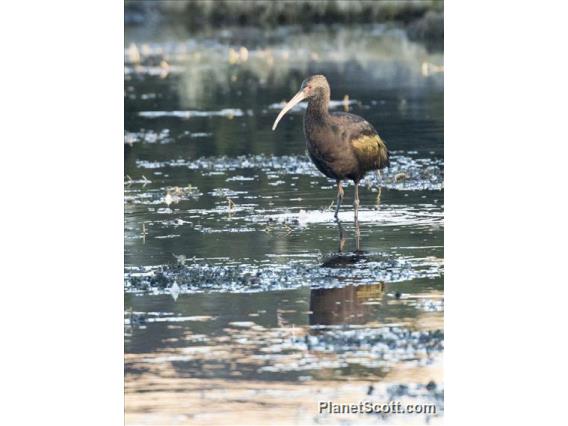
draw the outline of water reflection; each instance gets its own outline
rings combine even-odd
[[[385,292],[385,283],[381,281],[373,284],[359,285],[352,283],[339,288],[328,288],[312,289],[310,293],[310,306],[309,325],[339,325],[344,324],[355,325],[364,324],[376,318],[376,310],[371,306],[379,303]],[[366,254],[360,250],[360,233],[356,230],[355,235],[357,248],[355,252],[344,254],[343,250],[345,245],[345,233],[341,221],[336,220],[338,230],[339,248],[339,253],[331,255],[323,261],[321,268],[345,268],[360,263],[364,263],[367,259]]]
[[[343,324],[354,325],[358,325],[365,324],[375,319],[376,311],[372,306],[381,300],[385,292],[386,286],[382,281],[375,284],[365,285],[348,285],[342,288],[324,289],[317,289],[311,290],[310,299],[310,306],[309,325],[339,325]]]

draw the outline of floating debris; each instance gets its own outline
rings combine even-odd
[[[177,262],[183,266],[185,263],[187,259],[188,258],[184,255],[180,255],[172,254],[175,259],[176,257]]]
[[[193,170],[199,170],[219,172],[235,171],[245,169],[258,169],[268,176],[276,173],[280,176],[289,175],[302,175],[316,177],[324,179],[321,174],[306,156],[293,155],[285,156],[263,155],[247,155],[249,156],[228,157],[224,156],[214,157],[205,157],[189,160],[178,159],[169,161],[155,161],[137,160],[137,167],[148,169],[160,169],[170,167],[183,167]],[[370,173],[361,181],[361,185],[377,186],[404,191],[433,190],[442,190],[444,182],[443,160],[434,158],[416,158],[396,152],[392,154],[390,167],[382,171],[382,177],[378,178],[375,174]],[[277,186],[278,181],[270,183]]]
[[[163,202],[167,205],[176,204],[183,200],[187,200],[191,198],[196,199],[202,195],[200,191],[195,187],[190,184],[185,187],[181,187],[177,186],[173,187],[168,187],[166,190],[166,194],[164,197]]]
[[[142,224],[142,229],[141,236],[143,240],[144,243],[146,239],[146,237],[148,234],[145,223]]]
[[[228,208],[229,210],[233,210],[236,206],[236,205],[233,200],[230,199],[232,198],[227,197],[228,204]]]
[[[128,175],[126,175],[126,177],[125,184],[131,186],[129,185],[136,184],[142,184],[144,188],[147,184],[151,183],[151,181],[143,175],[142,176],[140,179],[133,179]]]
[[[407,179],[408,177],[408,175],[407,174],[402,172],[403,173],[397,173],[393,178],[396,183],[398,183]]]

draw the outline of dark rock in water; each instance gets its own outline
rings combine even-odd
[[[353,253],[355,254],[351,254],[345,255],[341,254],[329,257],[322,263],[321,267],[333,268],[346,267],[344,266],[352,265],[361,261],[364,260],[364,256],[357,253]]]
[[[150,284],[152,287],[156,287],[162,289],[167,288],[169,283],[169,281],[167,277],[161,272],[157,272],[155,275],[150,278]]]
[[[401,397],[408,394],[409,390],[409,386],[402,384],[398,385],[392,386],[387,390],[391,397],[392,398]]]
[[[134,326],[144,325],[146,322],[146,316],[143,314],[135,313],[131,313],[130,316],[130,324]]]
[[[432,391],[436,389],[437,385],[436,384],[432,379],[426,386],[426,388],[428,391]]]
[[[130,276],[130,285],[133,287],[138,288],[142,287],[142,280],[141,278],[136,276],[132,276],[131,278]]]

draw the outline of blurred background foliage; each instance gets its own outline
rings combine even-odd
[[[443,1],[439,0],[374,0],[329,0],[311,1],[305,0],[283,1],[261,0],[238,1],[216,0],[177,0],[153,1],[125,0],[125,26],[150,25],[171,25],[182,24],[189,32],[197,32],[220,28],[226,26],[254,27],[266,29],[273,29],[278,26],[299,25],[308,30],[311,25],[391,23],[395,23],[406,28],[410,40],[419,40],[428,43],[430,48],[441,48],[443,44]]]

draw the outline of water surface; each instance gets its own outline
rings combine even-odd
[[[443,56],[409,40],[401,30],[382,26],[356,28],[317,28],[308,34],[292,27],[268,34],[255,30],[226,30],[190,37],[182,31],[155,35],[127,30],[125,48],[125,327],[127,412],[168,412],[166,408],[135,403],[141,392],[166,392],[151,387],[144,378],[167,380],[166,388],[190,391],[185,379],[311,384],[341,381],[418,385],[414,398],[433,401],[442,407],[441,378],[431,367],[439,364],[443,350],[443,76],[435,71]],[[306,157],[301,106],[287,115],[274,133],[270,128],[284,100],[289,99],[298,89],[302,80],[313,73],[325,73],[332,87],[332,108],[362,115],[374,125],[392,152],[392,166],[379,177],[371,174],[361,183],[361,251],[356,253],[352,218],[352,187],[349,183],[340,216],[342,229],[333,221],[334,182],[322,176]],[[437,391],[423,386],[434,379]]]

